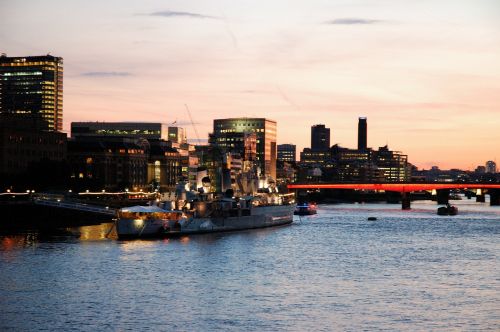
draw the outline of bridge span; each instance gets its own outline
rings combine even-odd
[[[438,204],[447,204],[449,197],[449,190],[457,189],[476,190],[476,200],[479,202],[484,202],[484,195],[486,191],[490,196],[490,205],[500,205],[500,183],[438,183],[310,183],[306,184],[288,184],[288,189],[298,190],[317,189],[328,189],[367,190],[391,192],[397,192],[401,193],[402,209],[410,209],[410,198],[408,193],[420,191],[436,191]]]

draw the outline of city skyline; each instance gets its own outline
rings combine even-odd
[[[63,57],[65,62],[64,103],[64,130],[69,131],[70,123],[77,121],[144,121],[174,123],[186,128],[189,139],[196,136],[183,104],[188,104],[201,137],[206,138],[215,118],[266,117],[278,122],[278,144],[295,143],[299,151],[308,146],[311,125],[322,123],[332,130],[332,143],[348,147],[356,147],[358,117],[367,116],[369,123],[368,146],[375,148],[388,144],[391,149],[406,152],[410,162],[423,169],[436,164],[443,168],[471,169],[497,158],[500,96],[496,92],[500,89],[499,29],[500,5],[492,1],[467,1],[376,1],[316,1],[305,4],[297,1],[241,4],[219,1],[127,2],[110,1],[105,3],[75,1],[70,4],[61,1],[4,3],[0,11],[2,50],[7,56],[51,55]]]

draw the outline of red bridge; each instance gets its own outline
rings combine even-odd
[[[320,183],[308,184],[291,184],[287,186],[290,189],[300,190],[301,189],[339,189],[362,190],[367,190],[393,192],[397,192],[401,193],[403,209],[410,209],[410,199],[408,193],[418,191],[427,191],[436,190],[439,204],[447,203],[450,189],[469,189],[467,190],[478,189],[478,201],[484,202],[484,194],[486,190],[490,196],[490,205],[500,205],[500,183],[493,184],[479,183],[369,183],[365,184],[361,183],[353,183],[349,184],[343,183],[334,183],[330,184]]]

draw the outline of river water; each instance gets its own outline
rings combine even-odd
[[[401,211],[399,205],[375,204],[351,204],[319,205],[318,215],[299,218],[290,226],[262,230],[191,236],[178,239],[121,241],[106,236],[110,228],[109,224],[71,229],[69,233],[43,235],[36,232],[0,236],[0,330],[121,331],[155,330],[166,331],[200,331],[249,330],[253,331],[412,330],[500,330],[500,208],[467,200],[453,202],[459,209],[459,215],[451,217],[436,216],[436,202],[412,202],[412,211]],[[377,221],[367,221],[368,216],[377,216]]]

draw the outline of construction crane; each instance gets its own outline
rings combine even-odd
[[[186,109],[191,123],[195,132],[197,140],[197,143],[200,144],[200,140],[199,135],[194,122],[187,104],[184,104]]]

